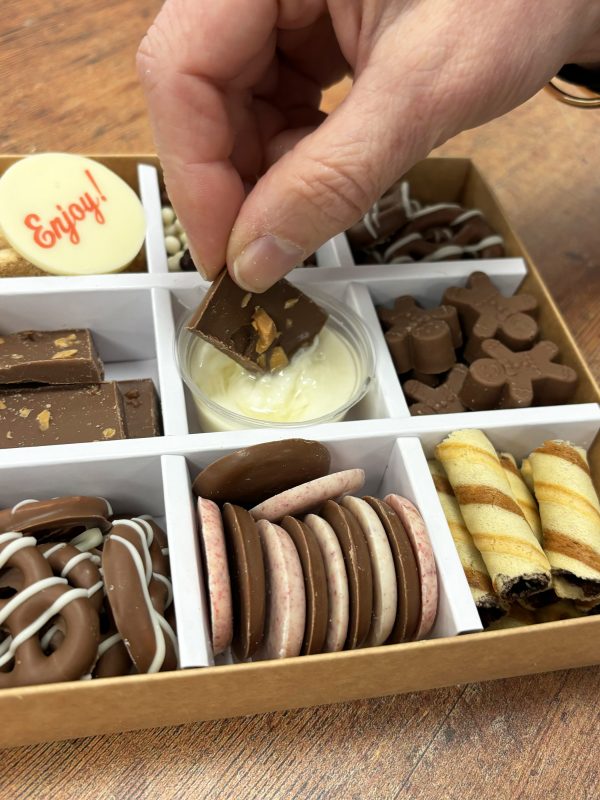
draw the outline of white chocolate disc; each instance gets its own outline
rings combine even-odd
[[[143,243],[145,234],[145,219],[141,202],[133,190],[116,174],[98,162],[81,156],[57,153],[46,153],[23,158],[10,167],[0,178],[0,229],[8,242],[23,258],[46,272],[59,275],[79,275],[117,272],[125,268],[137,255]]]

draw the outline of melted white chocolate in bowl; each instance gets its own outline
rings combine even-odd
[[[348,410],[348,405],[364,380],[363,370],[359,364],[357,353],[345,337],[327,325],[311,346],[298,351],[284,369],[270,374],[251,373],[209,344],[198,339],[189,350],[188,368],[190,377],[201,393],[221,409],[216,409],[205,402],[199,394],[194,396],[202,427],[205,431],[243,428],[243,423],[229,416],[227,412],[246,418],[250,424],[271,423],[303,423],[325,417],[330,421],[341,420]]]

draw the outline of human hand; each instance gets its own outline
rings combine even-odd
[[[600,3],[577,0],[493,0],[278,0],[167,0],[138,51],[138,71],[147,96],[154,135],[170,198],[187,235],[192,257],[202,273],[212,280],[226,261],[234,279],[246,290],[264,291],[328,239],[356,222],[380,195],[414,163],[460,130],[474,127],[504,113],[529,98],[567,62],[596,53],[600,27]],[[352,71],[355,81],[347,99],[326,119],[318,110],[322,89]]]

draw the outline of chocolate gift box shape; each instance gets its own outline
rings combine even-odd
[[[102,381],[104,377],[103,365],[97,353],[90,331],[86,329],[71,329],[69,330],[41,331],[30,330],[0,335],[0,385],[6,384],[36,383],[47,384],[87,384]]]
[[[478,430],[459,430],[449,435],[436,449],[436,455],[444,468],[457,500],[465,522],[489,572],[493,586],[501,599],[512,600],[548,589],[551,580],[550,565],[540,544],[535,537],[515,499],[495,449],[484,433]]]
[[[525,482],[513,456],[509,453],[499,453],[500,462],[504,470],[514,496],[534,534],[540,543],[542,543],[542,529],[538,506],[536,501]]]
[[[234,283],[225,269],[213,283],[191,320],[188,329],[193,333],[211,344],[250,371],[261,372],[283,368],[300,348],[309,346],[327,322],[327,314],[318,305],[287,281],[281,280],[263,294],[246,292]]]
[[[0,447],[7,448],[124,439],[128,437],[122,398],[116,384],[109,382],[79,386],[56,386],[0,392]]]
[[[429,386],[422,382],[415,380],[409,380],[403,384],[403,391],[409,400],[416,401],[408,407],[411,415],[422,415],[465,412],[465,407],[459,396],[461,390],[468,372],[467,367],[458,363],[452,369],[443,383],[436,387]]]
[[[469,276],[466,288],[458,287],[449,287],[443,297],[443,302],[456,308],[467,337],[467,344],[465,350],[465,358],[470,362],[481,356],[481,343],[487,339],[497,339],[515,351],[525,350],[532,345],[539,335],[539,328],[534,316],[537,311],[537,299],[532,295],[522,293],[507,298],[498,290],[487,275],[481,272],[474,272]]]
[[[558,597],[579,600],[589,600],[600,597],[600,503],[592,481],[585,450],[568,442],[556,440],[546,442],[529,456],[533,474],[535,492],[540,508],[544,548],[552,568],[554,588]]]
[[[385,331],[385,336],[396,370],[400,375],[412,369],[428,374],[438,374],[451,368],[456,361],[455,349],[462,344],[462,336],[456,310],[449,306],[441,306],[431,309],[422,309],[411,296],[402,296],[395,299],[393,309],[382,307],[377,309],[379,319]]]
[[[521,352],[513,352],[497,340],[486,340],[480,345],[485,357],[477,360],[471,365],[459,397],[467,408],[475,411],[499,408],[523,408],[535,405],[557,405],[571,401],[578,382],[577,373],[569,366],[553,363],[559,353],[557,345],[549,341],[538,342],[532,349]]]
[[[476,546],[463,518],[460,508],[444,469],[438,460],[429,460],[428,464],[439,499],[462,565],[474,601],[483,623],[486,627],[493,621],[498,619],[506,613],[507,607],[499,598],[494,589],[486,566],[479,551]]]

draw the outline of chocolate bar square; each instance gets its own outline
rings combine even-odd
[[[35,383],[46,384],[86,384],[100,382],[104,377],[103,365],[97,353],[90,331],[86,329],[71,329],[67,330],[43,331],[28,330],[0,336],[0,385]]]
[[[129,439],[161,436],[161,420],[157,393],[151,378],[127,381],[119,381],[118,386],[123,399],[128,435]]]

